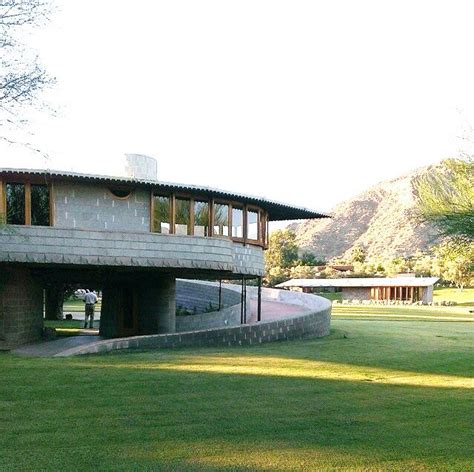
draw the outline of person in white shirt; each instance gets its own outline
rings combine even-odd
[[[84,297],[85,309],[85,317],[84,328],[87,328],[87,322],[89,318],[89,328],[93,330],[94,316],[95,305],[98,299],[95,292],[90,292],[88,289]]]

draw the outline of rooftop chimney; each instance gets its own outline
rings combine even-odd
[[[149,156],[137,154],[126,154],[126,163],[125,172],[127,176],[135,179],[146,180],[157,180],[157,162],[155,158]]]

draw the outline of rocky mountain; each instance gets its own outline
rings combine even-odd
[[[412,255],[418,250],[425,250],[436,241],[436,232],[431,226],[419,223],[414,219],[416,205],[414,183],[414,179],[427,172],[432,172],[435,166],[429,166],[392,180],[382,182],[359,195],[336,206],[331,213],[332,219],[309,220],[289,226],[296,232],[299,247],[325,259],[350,255],[352,248],[359,246],[365,249],[368,256],[394,257]]]

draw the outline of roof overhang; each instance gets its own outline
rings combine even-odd
[[[55,180],[85,182],[92,183],[102,183],[108,185],[117,185],[131,187],[144,187],[153,188],[158,191],[199,193],[210,198],[233,200],[246,204],[252,204],[257,206],[268,212],[270,221],[277,221],[306,219],[329,218],[330,216],[321,212],[302,207],[299,207],[276,201],[260,197],[242,194],[204,186],[148,180],[143,180],[124,177],[119,177],[50,170],[2,168],[0,174],[1,178],[27,178],[31,176],[43,178],[47,181]]]
[[[434,285],[440,278],[434,277],[403,277],[381,278],[346,278],[324,279],[293,279],[277,285],[278,288],[332,288],[343,288],[352,287],[356,288],[373,287],[398,287],[402,286],[409,287],[426,287]]]

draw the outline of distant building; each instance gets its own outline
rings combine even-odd
[[[433,285],[440,279],[435,277],[405,277],[381,278],[348,278],[326,279],[293,279],[276,286],[282,288],[297,290],[310,293],[318,289],[325,289],[332,288],[338,291],[341,291],[343,299],[369,300],[404,301],[416,302],[420,301],[428,303],[433,301]]]

